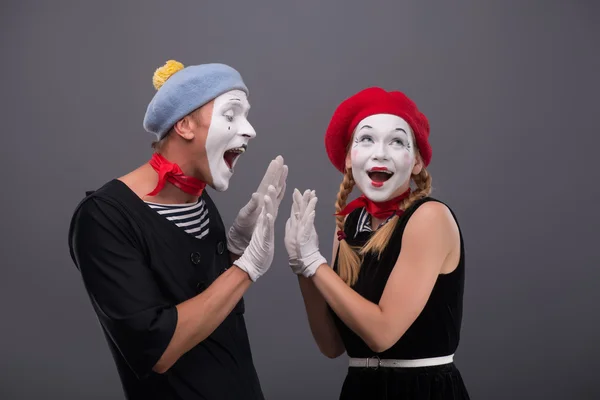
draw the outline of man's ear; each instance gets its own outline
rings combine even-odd
[[[187,115],[175,123],[173,129],[178,135],[187,140],[192,140],[194,137],[195,126],[197,123],[191,115]]]

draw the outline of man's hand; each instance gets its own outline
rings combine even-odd
[[[253,283],[268,270],[272,263],[274,255],[274,216],[275,210],[274,206],[275,190],[274,186],[269,186],[268,195],[264,197],[264,205],[263,210],[259,216],[249,244],[244,252],[233,264],[237,266],[248,274]]]
[[[277,217],[279,206],[285,194],[288,169],[280,155],[270,163],[264,176],[258,187],[257,191],[253,193],[250,200],[239,212],[228,233],[228,250],[235,255],[241,255],[246,249],[250,242],[259,217],[264,209],[264,199],[269,187],[272,186],[275,191],[275,196],[272,200],[273,204],[273,221]]]

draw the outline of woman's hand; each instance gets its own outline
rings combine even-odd
[[[293,193],[293,201],[291,209],[291,213],[286,223],[285,230],[284,244],[288,253],[288,262],[293,272],[298,275],[302,274],[303,265],[300,263],[297,242],[298,223],[303,217],[307,206],[310,200],[314,196],[314,192],[307,190],[302,194],[296,188]]]
[[[298,269],[302,275],[308,278],[312,277],[320,266],[328,262],[320,253],[318,236],[315,228],[314,223],[316,213],[315,209],[318,199],[315,195],[315,191],[311,191],[309,196],[304,196],[300,199],[301,203],[300,206],[301,214],[295,223],[296,225],[296,244],[298,259],[300,265]]]

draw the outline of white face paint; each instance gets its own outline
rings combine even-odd
[[[233,174],[239,155],[245,151],[249,140],[256,136],[256,132],[247,119],[250,107],[246,93],[240,90],[232,90],[216,98],[213,105],[212,117],[206,140],[206,152],[214,189],[221,192],[228,189],[230,179]]]
[[[397,116],[386,114],[376,114],[368,117],[361,121],[356,127],[350,154],[351,165],[355,182],[366,197],[375,202],[383,202],[401,194],[404,190],[408,189],[408,184],[416,161],[414,140],[411,128],[405,120]]]

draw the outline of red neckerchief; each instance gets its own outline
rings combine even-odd
[[[349,203],[339,212],[334,215],[342,216],[347,215],[356,209],[364,207],[370,215],[376,218],[385,220],[395,214],[400,216],[403,212],[403,210],[399,209],[398,206],[400,202],[410,195],[411,191],[410,188],[401,195],[384,202],[374,202],[363,195]],[[345,234],[339,230],[338,235],[339,240],[345,238]]]
[[[162,190],[167,181],[190,195],[199,196],[201,195],[206,185],[205,183],[193,177],[186,176],[178,165],[169,161],[161,155],[157,153],[154,153],[149,163],[158,174],[159,178],[157,186],[148,196],[154,196]]]

